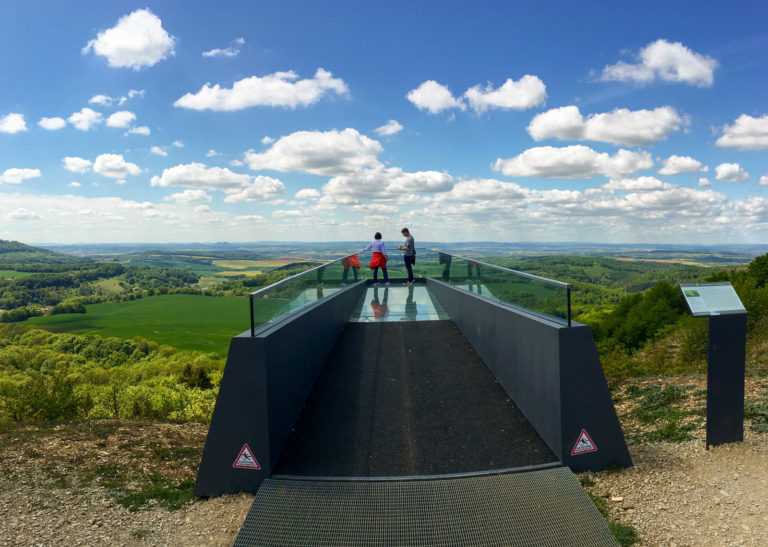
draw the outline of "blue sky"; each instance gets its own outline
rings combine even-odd
[[[768,5],[763,2],[578,2],[70,2],[0,0],[0,238],[32,243],[368,240],[376,230],[395,240],[404,225],[421,241],[572,241],[622,243],[760,243],[768,237]]]

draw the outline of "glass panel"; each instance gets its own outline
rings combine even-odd
[[[479,260],[428,249],[416,248],[416,263],[412,267],[415,278],[433,278],[449,283],[460,289],[475,293],[490,300],[524,309],[565,324],[570,325],[570,285],[485,263]],[[289,316],[340,290],[347,285],[366,280],[373,280],[376,273],[378,284],[386,286],[382,267],[375,271],[370,268],[372,253],[368,251],[361,251],[291,277],[251,294],[253,333],[259,332]],[[407,272],[401,253],[395,244],[388,244],[387,279],[395,285],[407,281]]]
[[[452,284],[458,288],[472,292],[491,300],[525,309],[540,314],[564,324],[568,325],[570,321],[570,286],[567,284],[484,263],[478,259],[467,258],[437,251],[437,262],[441,266],[439,275],[434,277]]]

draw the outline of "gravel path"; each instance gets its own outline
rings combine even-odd
[[[242,494],[189,502],[181,510],[171,511],[152,503],[133,513],[115,501],[115,488],[88,474],[94,469],[111,469],[110,464],[145,473],[156,473],[179,478],[194,476],[196,455],[183,464],[165,452],[175,445],[201,447],[207,428],[197,424],[121,423],[99,424],[105,430],[96,432],[100,442],[82,432],[88,426],[59,426],[0,435],[0,546],[33,545],[65,545],[208,546],[231,545],[252,503],[253,496]],[[614,520],[633,526],[639,537],[638,545],[718,545],[768,545],[768,435],[745,431],[745,441],[708,450],[704,448],[703,431],[696,431],[697,439],[682,443],[646,443],[629,445],[636,467],[620,471],[581,475],[590,492],[607,499]]]
[[[725,445],[706,450],[702,436],[693,441],[681,443],[653,443],[630,446],[635,467],[617,472],[585,474],[595,482],[588,490],[594,494],[608,499],[614,520],[633,526],[639,537],[638,545],[691,546],[768,546],[768,435],[746,431],[744,442]]]

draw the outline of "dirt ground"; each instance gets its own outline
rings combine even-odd
[[[189,498],[191,482],[194,478],[208,427],[200,424],[168,424],[143,421],[100,421],[39,427],[25,426],[0,434],[0,545],[182,545],[209,546],[231,545],[254,499],[245,493],[206,500]],[[703,428],[692,430],[693,439],[681,443],[629,441],[634,468],[579,475],[590,492],[607,500],[613,520],[634,527],[640,545],[768,545],[768,435],[745,430],[745,441],[705,450]],[[153,484],[164,484],[166,493],[187,493],[176,510],[168,510],[168,496],[151,497],[131,510],[119,501],[127,494],[145,491]],[[634,400],[618,397],[617,408],[627,437],[636,439],[644,426],[633,417]],[[703,380],[686,378],[671,381],[690,386],[689,393],[699,389]],[[767,387],[763,381],[747,386],[748,397]],[[701,402],[693,396],[686,403],[695,407]]]

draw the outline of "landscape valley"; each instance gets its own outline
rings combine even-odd
[[[185,528],[189,541],[206,537],[205,544],[225,544],[233,539],[251,498],[244,496],[203,502],[192,497],[192,488],[222,375],[229,339],[249,328],[248,294],[277,281],[362,249],[363,243],[293,243],[178,245],[64,245],[36,247],[13,241],[0,241],[0,440],[5,447],[1,455],[0,493],[5,497],[22,487],[42,499],[47,491],[61,503],[90,504],[108,515],[85,524],[113,539],[117,533],[126,542],[162,544],[164,536],[155,522],[175,522],[203,511],[228,519],[227,524],[210,532],[196,525]],[[472,243],[426,245],[424,250],[439,249],[486,263],[571,283],[574,320],[590,325],[623,429],[640,468],[653,447],[684,447],[689,452],[703,443],[706,401],[707,319],[689,315],[677,283],[730,280],[748,311],[745,417],[748,442],[765,447],[768,427],[768,246],[577,245]],[[632,516],[637,507],[615,501],[605,485],[636,472],[628,469],[623,475],[584,474],[580,477],[622,544],[630,545],[657,532]],[[441,266],[428,257],[417,265],[416,275],[435,275]],[[0,501],[0,516],[21,518],[18,507]],[[75,523],[61,523],[77,534]]]

